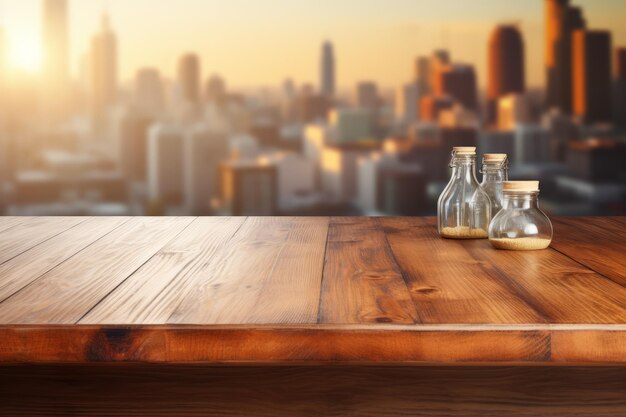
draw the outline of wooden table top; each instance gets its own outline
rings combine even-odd
[[[494,251],[486,240],[458,241],[439,239],[433,218],[123,218],[28,218],[0,217],[0,363],[164,362],[171,363],[295,363],[499,364],[603,364],[626,364],[626,218],[554,218],[555,236],[551,249],[534,252]]]

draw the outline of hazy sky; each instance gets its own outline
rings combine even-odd
[[[338,67],[338,82],[342,88],[350,88],[357,80],[372,79],[386,86],[395,86],[411,79],[413,58],[419,54],[428,54],[433,48],[446,47],[451,50],[454,60],[476,64],[481,82],[484,86],[485,76],[487,39],[495,24],[502,22],[520,22],[526,42],[528,82],[533,85],[543,85],[543,0],[538,0],[188,0],[70,0],[71,63],[73,72],[77,74],[80,55],[86,50],[91,36],[98,26],[102,10],[107,9],[118,37],[120,52],[120,75],[127,80],[142,66],[157,66],[167,75],[173,74],[178,56],[187,51],[197,52],[202,58],[203,74],[220,73],[234,86],[276,85],[289,76],[300,82],[317,82],[320,45],[324,39],[333,40]],[[9,41],[9,64],[31,67],[40,43],[41,21],[41,0],[1,0],[0,20]],[[590,28],[610,28],[614,35],[614,46],[626,46],[626,0],[574,0],[573,4],[583,6]]]

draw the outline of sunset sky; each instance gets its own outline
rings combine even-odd
[[[370,79],[390,88],[411,79],[413,57],[439,47],[449,48],[454,60],[476,64],[481,85],[485,85],[486,50],[489,33],[498,22],[519,22],[526,40],[528,81],[532,85],[542,85],[544,80],[543,59],[543,0],[506,1],[500,0],[266,0],[70,0],[71,65],[73,73],[77,74],[80,55],[86,51],[90,37],[97,28],[102,9],[108,10],[119,41],[121,78],[128,79],[142,66],[157,66],[167,75],[172,75],[179,55],[190,50],[202,56],[203,74],[220,73],[234,86],[245,87],[279,84],[285,77],[292,77],[298,82],[317,82],[320,43],[329,38],[335,45],[339,86],[350,89],[356,81]],[[0,0],[0,23],[8,40],[9,65],[34,70],[40,49],[41,0]],[[626,0],[573,0],[574,5],[583,6],[590,28],[610,28],[614,35],[614,46],[626,46]]]

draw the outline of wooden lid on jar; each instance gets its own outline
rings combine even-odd
[[[532,192],[539,192],[539,181],[508,181],[503,183],[503,190],[506,191]]]
[[[476,153],[476,147],[454,147],[453,150],[456,155],[475,155]]]
[[[484,154],[484,161],[487,162],[501,162],[507,159],[507,154]]]

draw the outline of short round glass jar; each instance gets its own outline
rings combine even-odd
[[[455,147],[453,151],[450,166],[452,170],[451,179],[439,198],[438,205],[438,227],[440,235],[445,238],[454,239],[483,239],[488,237],[488,226],[491,219],[491,205],[488,195],[481,189],[476,176],[476,147]]]
[[[489,241],[495,248],[505,250],[540,250],[549,247],[553,234],[553,228],[549,219],[539,208],[538,200],[539,190],[539,181],[512,181],[503,183],[503,208],[492,220],[489,229]]]
[[[491,203],[491,213],[492,219],[502,208],[503,193],[502,191],[504,182],[508,181],[508,158],[506,154],[485,154],[483,157],[483,165],[481,171],[483,176],[482,179],[481,187],[485,193],[489,196]]]

